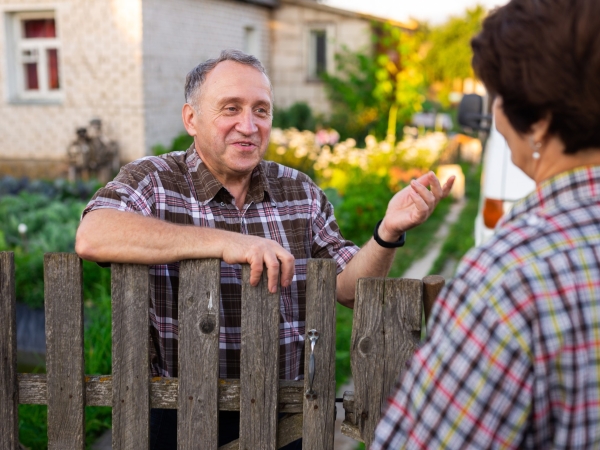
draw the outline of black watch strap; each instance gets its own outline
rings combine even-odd
[[[374,229],[373,236],[375,241],[381,246],[385,248],[396,248],[401,247],[405,244],[406,236],[406,231],[402,234],[398,241],[392,242],[388,242],[381,239],[378,233],[379,227],[383,219],[376,224]]]

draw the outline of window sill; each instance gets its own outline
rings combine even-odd
[[[26,105],[49,106],[53,106],[62,105],[64,102],[64,100],[55,98],[56,99],[30,98],[26,99],[22,98],[12,98],[7,102],[11,105],[16,105],[14,106],[22,105]]]

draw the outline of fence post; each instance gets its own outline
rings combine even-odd
[[[113,373],[112,446],[113,450],[133,450],[149,448],[149,422],[150,402],[149,387],[150,376],[148,356],[149,352],[149,324],[148,320],[149,282],[148,266],[128,264],[111,264],[112,312],[112,369]]]
[[[239,449],[275,450],[277,436],[279,376],[279,340],[280,292],[278,288],[276,293],[269,293],[267,284],[266,267],[264,267],[260,283],[256,287],[250,286],[250,266],[246,264],[242,266],[241,333],[241,355],[240,378],[241,389],[240,402],[240,434]]]
[[[0,419],[0,448],[13,450],[17,448],[18,442],[18,399],[16,339],[16,310],[15,287],[14,254],[10,252],[0,252]]]
[[[64,253],[46,253],[44,257],[44,281],[45,303],[48,425],[48,448],[60,450],[73,449],[85,449],[85,394],[84,371],[83,325],[82,263],[76,254]]]
[[[334,260],[316,259],[308,260],[307,270],[306,301],[306,334],[311,330],[316,330],[319,334],[314,347],[314,380],[311,386],[317,397],[313,398],[305,397],[303,412],[304,417],[303,430],[303,449],[312,450],[333,449],[334,439],[335,415],[335,352],[336,338],[335,334],[336,322],[336,264]],[[311,344],[308,337],[305,342],[305,392],[310,386],[310,364]]]
[[[178,449],[198,449],[216,450],[218,445],[218,409],[219,345],[220,325],[219,321],[220,301],[220,260],[216,259],[182,261],[180,265],[179,316],[179,376],[178,397],[179,401],[178,416]]]
[[[422,299],[422,280],[371,278],[358,279],[353,324],[351,355],[352,372],[355,386],[354,401],[354,417],[362,438],[368,449],[372,443],[375,428],[381,416],[381,411],[397,377],[418,345],[421,325]]]

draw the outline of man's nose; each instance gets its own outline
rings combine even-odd
[[[236,127],[237,131],[246,135],[252,134],[258,131],[258,128],[255,122],[255,118],[252,111],[248,110],[247,112],[245,109],[239,117],[239,120]]]

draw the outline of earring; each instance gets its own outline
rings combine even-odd
[[[532,135],[531,137],[530,135],[529,140],[530,145],[534,151],[532,155],[533,160],[538,160],[540,157],[539,149],[541,148],[542,143],[540,142],[534,142]]]

